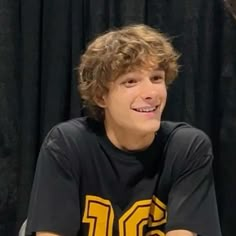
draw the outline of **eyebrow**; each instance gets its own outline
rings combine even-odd
[[[152,73],[161,73],[161,74],[166,72],[162,69],[155,69],[157,70],[153,70]]]
[[[164,69],[159,67],[157,67],[152,70],[154,71],[164,71]]]

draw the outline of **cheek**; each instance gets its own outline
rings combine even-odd
[[[118,111],[118,113],[122,110],[127,109],[125,108],[129,107],[129,102],[130,100],[126,93],[113,93],[111,97],[110,95],[108,99],[107,108],[111,111],[117,113]]]
[[[120,90],[116,93],[114,93],[111,99],[112,102],[115,103],[123,105],[125,107],[129,105],[136,96],[137,98],[137,91],[133,89],[128,89],[130,90]]]
[[[167,89],[165,89],[163,93],[163,96],[165,100],[167,97]]]
[[[165,88],[164,90],[164,88],[160,91],[159,96],[160,101],[161,99],[162,106],[162,110],[163,110],[166,104],[167,98],[167,89]]]
[[[167,98],[167,89],[165,85],[162,85],[164,86],[160,88],[158,92],[160,98],[164,100]]]

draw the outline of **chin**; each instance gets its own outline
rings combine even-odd
[[[156,121],[145,123],[147,124],[143,124],[139,126],[139,130],[142,130],[142,132],[147,134],[150,133],[154,133],[158,131],[160,127],[160,121],[158,120],[154,120]]]

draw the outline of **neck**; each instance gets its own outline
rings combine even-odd
[[[112,129],[105,121],[104,126],[105,124],[105,129],[107,136],[112,143],[118,148],[122,150],[131,151],[133,151],[144,150],[150,146],[153,141],[155,137],[155,133],[143,134],[136,133],[128,130],[123,130],[122,128],[113,126]]]

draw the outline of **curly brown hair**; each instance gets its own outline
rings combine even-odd
[[[145,25],[131,25],[104,33],[98,37],[88,45],[87,49],[81,57],[81,61],[79,67],[78,88],[80,95],[84,102],[85,106],[88,110],[90,116],[94,119],[101,121],[104,119],[104,113],[103,108],[99,107],[96,102],[96,99],[107,93],[109,89],[109,83],[117,78],[121,75],[135,70],[144,69],[153,69],[160,68],[164,70],[166,75],[165,80],[167,85],[171,84],[177,76],[179,67],[177,62],[179,55],[174,49],[171,44],[169,38],[155,29]]]

